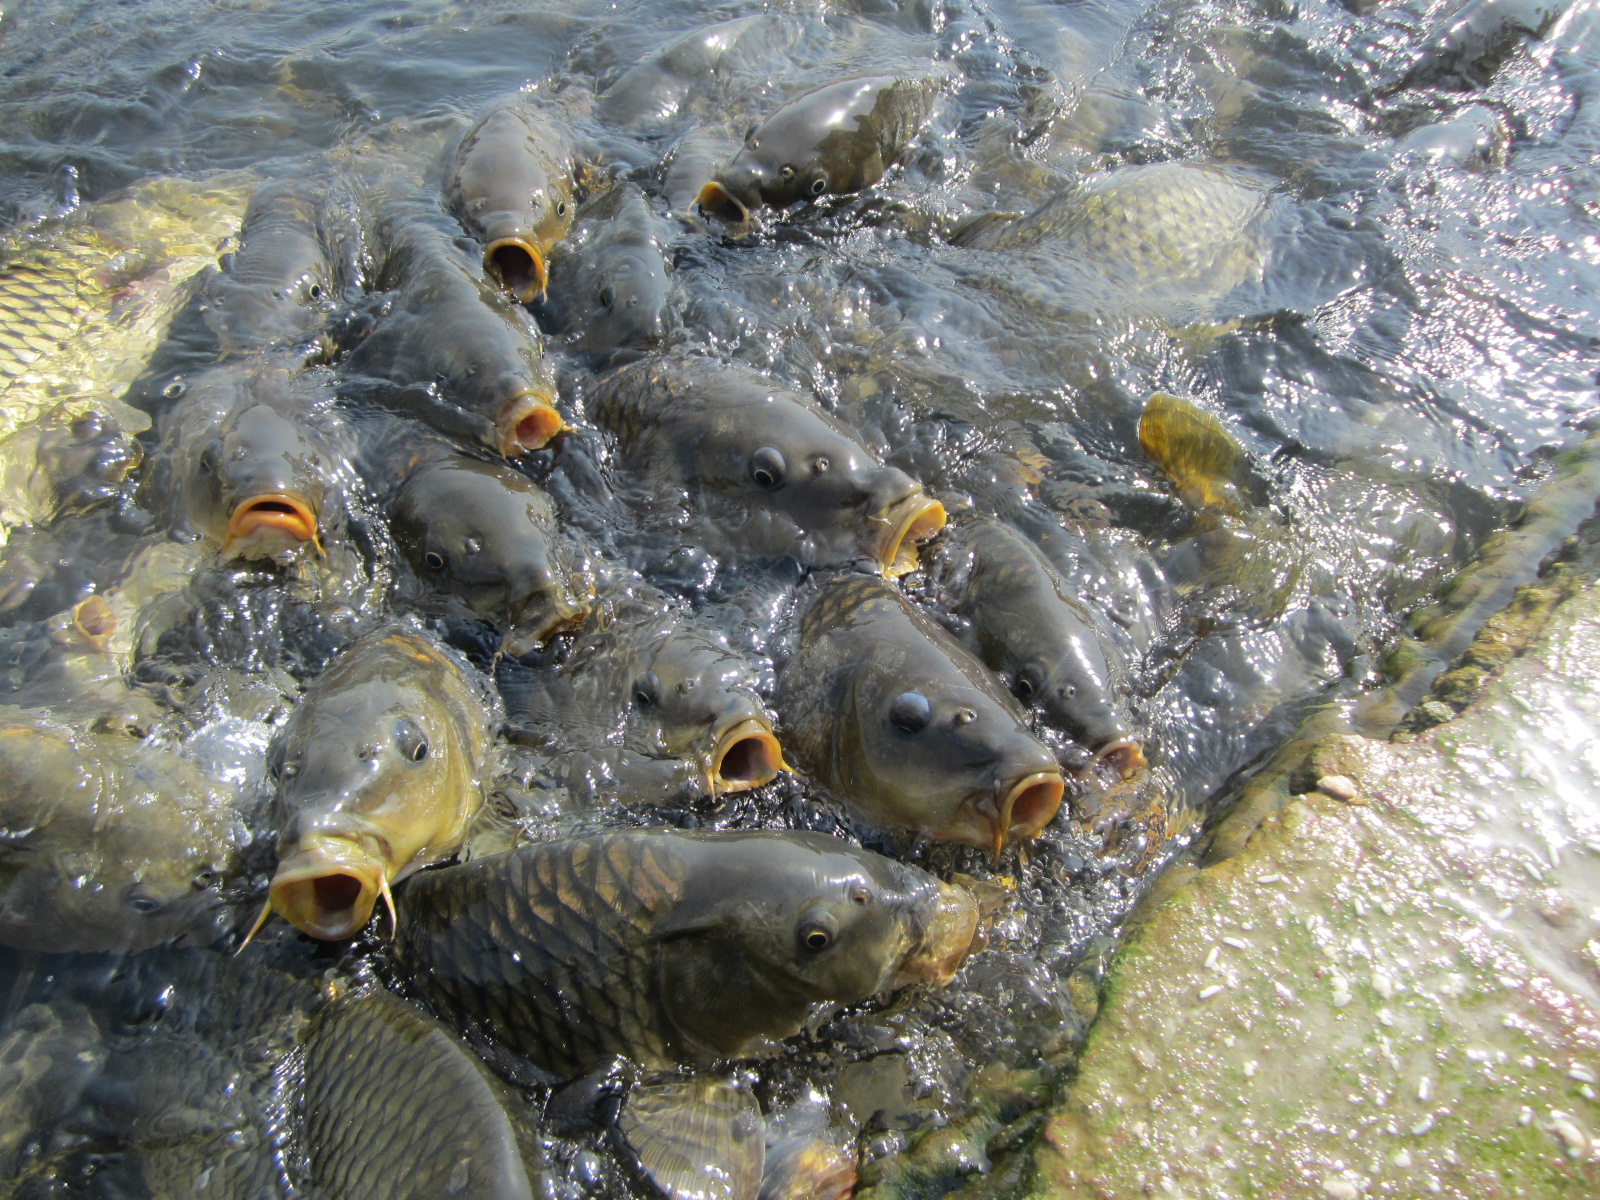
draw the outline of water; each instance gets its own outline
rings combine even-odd
[[[1378,659],[1416,608],[1549,476],[1553,459],[1593,427],[1600,353],[1600,208],[1595,5],[863,2],[853,5],[546,4],[20,3],[0,20],[0,217],[19,230],[93,206],[154,175],[203,179],[242,170],[264,179],[340,164],[349,148],[373,144],[425,161],[493,100],[527,89],[609,170],[638,181],[654,201],[673,281],[662,348],[693,347],[758,368],[816,397],[951,508],[1001,514],[1039,540],[1129,663],[1128,701],[1150,741],[1151,796],[1092,830],[1063,816],[1009,870],[1024,900],[991,947],[946,994],[915,1001],[909,1035],[855,1014],[760,1082],[770,1106],[831,1089],[841,1134],[875,1153],[960,1111],[978,1061],[1028,1065],[1060,1053],[1075,1031],[1072,972],[1094,969],[1141,890],[1220,796],[1329,690],[1375,685]],[[809,208],[743,236],[687,216],[674,163],[728,157],[746,128],[799,91],[848,74],[925,72],[937,64],[952,81],[905,165],[867,195]],[[1151,282],[1049,237],[1027,247],[952,245],[947,234],[976,213],[1030,211],[1081,182],[1168,161],[1217,164],[1261,195],[1234,268]],[[633,532],[607,439],[588,431],[528,464],[600,553],[693,605],[740,599],[757,613],[746,640],[756,656],[784,654],[780,586],[759,571],[727,567]],[[1251,556],[1218,561],[1192,533],[1196,517],[1139,447],[1138,419],[1156,390],[1186,395],[1219,417],[1248,453]],[[307,676],[349,635],[350,615],[208,575],[166,659]],[[671,38],[741,15],[756,19],[714,71],[694,74],[656,111],[631,111],[604,99],[629,68]],[[200,757],[250,785],[278,711],[254,693],[245,714],[223,685],[203,708]],[[838,826],[830,808],[791,786],[694,821]],[[381,608],[392,594],[380,521],[337,597],[350,608]],[[207,347],[169,346],[141,388],[148,399],[205,364]],[[876,1117],[860,1063],[880,1063],[919,1099]],[[594,364],[552,348],[569,411],[580,411]],[[980,855],[893,843],[935,866],[988,874]],[[1107,780],[1089,774],[1068,802],[1087,815],[1105,803]],[[59,967],[44,965],[17,985],[26,999]]]

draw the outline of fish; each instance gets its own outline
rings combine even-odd
[[[623,604],[595,620],[578,636],[561,667],[532,677],[521,700],[507,703],[518,740],[565,751],[572,775],[593,769],[615,784],[623,802],[675,801],[686,788],[716,798],[762,786],[788,767],[759,694],[754,666],[730,646],[726,635],[709,621],[687,616],[664,604]]]
[[[609,125],[626,128],[641,128],[677,115],[691,93],[724,68],[724,59],[746,34],[767,24],[771,18],[765,14],[737,18],[694,29],[662,46],[620,74],[595,100],[595,117]]]
[[[222,257],[221,268],[207,279],[199,301],[204,322],[216,335],[223,356],[302,342],[317,332],[329,316],[342,289],[334,258],[323,234],[319,193],[327,189],[300,178],[268,182],[255,192],[244,215],[237,248]]]
[[[102,1069],[107,1052],[103,1033],[85,1005],[69,1001],[30,1004],[12,1017],[0,1040],[0,1177],[12,1182],[20,1176],[30,1145],[48,1146],[53,1130],[73,1113],[85,1088]]]
[[[566,426],[555,406],[555,381],[530,318],[487,279],[481,265],[462,251],[455,223],[430,200],[404,196],[381,205],[379,244],[385,248],[379,286],[391,292],[386,312],[340,366],[343,376],[362,375],[400,385],[397,395],[390,388],[382,398],[386,403],[414,408],[444,433],[465,438],[509,458],[543,447]]]
[[[208,368],[187,381],[181,394],[163,413],[159,422],[163,455],[146,479],[141,494],[154,507],[166,507],[174,529],[204,538],[228,561],[287,560],[306,552],[325,557],[327,540],[342,536],[347,514],[345,497],[359,487],[350,464],[351,438],[335,406],[331,375],[323,370],[298,371],[290,359],[256,355]]]
[[[659,829],[615,831],[535,844],[414,876],[402,895],[408,916],[394,943],[395,961],[409,989],[474,1042],[498,1054],[497,1065],[549,1081],[576,1078],[621,1054],[650,1071],[746,1056],[768,1041],[796,1034],[818,1002],[855,1003],[921,980],[941,985],[952,979],[976,935],[978,912],[971,895],[922,871],[827,836],[805,833],[692,833]]]
[[[805,396],[747,368],[692,355],[646,359],[605,375],[590,391],[591,416],[619,437],[622,453],[618,466],[649,489],[648,496],[662,508],[657,519],[678,537],[730,558],[793,557],[806,567],[866,562],[888,575],[901,575],[917,567],[917,546],[944,525],[945,509],[904,472],[881,464],[857,437]]]
[[[858,193],[881,180],[887,169],[901,160],[920,131],[943,87],[943,78],[878,75],[836,81],[794,99],[748,133],[741,149],[702,189],[696,201],[701,212],[731,222],[747,222],[752,211],[766,205],[777,209],[820,196]]]
[[[150,428],[149,415],[118,400],[144,369],[178,311],[193,297],[201,272],[215,263],[224,240],[237,232],[254,179],[243,173],[230,173],[199,181],[161,176],[62,217],[8,232],[0,241],[0,435],[5,435],[63,404],[73,416],[92,408],[105,412],[130,434]]]
[[[496,1077],[435,1018],[404,999],[379,987],[340,996],[312,1017],[304,1039],[304,1134],[311,1184],[330,1197],[384,1197],[423,1200],[447,1196],[470,1200],[529,1200],[546,1195],[542,1158],[529,1102]]]
[[[780,670],[777,705],[785,744],[792,744],[797,766],[871,824],[992,851],[995,858],[1011,843],[1036,836],[1054,818],[1064,794],[1064,777],[1054,754],[1028,730],[1020,706],[983,664],[886,581],[870,575],[843,575],[821,584],[801,619],[799,648]]]
[[[92,732],[86,720],[60,718],[43,710],[0,706],[0,943],[23,950],[136,953],[178,938],[206,945],[225,931],[220,887],[240,871],[249,836],[232,794],[175,752],[118,734]]]
[[[482,266],[516,302],[529,303],[544,295],[548,277],[547,261],[552,247],[564,237],[574,218],[574,155],[563,134],[548,116],[522,106],[502,105],[491,109],[464,135],[454,157],[448,185],[449,201],[471,233],[485,243]]]
[[[392,912],[391,885],[422,867],[451,856],[459,849],[469,820],[481,805],[492,766],[491,737],[497,714],[467,665],[422,631],[396,622],[359,638],[311,684],[268,754],[276,785],[272,822],[277,831],[277,866],[253,934],[277,911],[303,932],[326,941],[350,937],[365,926],[380,896]]]
[[[509,467],[456,454],[424,461],[409,471],[393,502],[391,522],[395,540],[426,586],[459,597],[471,611],[505,630],[504,651],[515,656],[526,654],[562,630],[579,625],[591,610],[588,598],[593,589],[584,552],[559,530],[554,504],[530,479]]]
[[[0,546],[4,545],[12,529],[23,524],[42,525],[64,516],[76,516],[114,502],[124,495],[125,484],[143,462],[143,445],[102,409],[60,404],[0,439]]]
[[[1119,663],[1116,667],[1092,615],[1067,587],[1041,553],[1019,533],[993,518],[978,517],[947,529],[941,554],[964,559],[967,568],[956,612],[970,624],[981,659],[1007,682],[1015,695],[1029,706],[1035,705],[1125,777],[1146,766],[1141,740],[1132,730],[1116,692],[1126,686],[1126,671]]]
[[[635,184],[623,182],[613,186],[581,207],[571,234],[558,249],[550,267],[548,322],[574,348],[591,354],[652,345],[661,338],[670,283],[663,254],[656,240],[655,220],[643,191]]]

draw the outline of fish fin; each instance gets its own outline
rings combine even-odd
[[[1142,448],[1179,489],[1185,500],[1197,509],[1218,509],[1238,517],[1242,502],[1237,492],[1247,487],[1248,461],[1242,446],[1217,418],[1201,409],[1191,401],[1165,393],[1154,393],[1148,400],[1140,420],[1139,435]]]
[[[758,1200],[849,1200],[858,1178],[855,1163],[838,1147],[823,1137],[800,1136],[783,1139],[768,1149]]]
[[[379,887],[381,895],[388,912],[391,927],[390,934],[391,940],[398,934],[398,923],[397,914],[389,881],[387,874],[379,874]]]
[[[1022,213],[997,211],[976,214],[957,223],[946,236],[948,243],[957,246],[982,245],[983,238],[992,230],[1004,228],[1021,219]]]
[[[725,1080],[700,1075],[635,1087],[619,1117],[619,1132],[642,1172],[670,1200],[757,1200],[765,1159],[764,1123],[754,1096]]]
[[[235,952],[235,956],[241,954],[244,950],[267,923],[273,911],[270,897],[264,905],[256,920]]]

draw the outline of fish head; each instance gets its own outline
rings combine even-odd
[[[319,525],[326,489],[320,474],[321,457],[304,430],[268,405],[260,404],[243,409],[223,430],[218,441],[202,455],[202,465],[215,475],[209,492],[218,498],[227,522],[222,554],[231,559],[270,559],[309,546],[321,553]]]
[[[1053,753],[1027,731],[1009,699],[973,682],[969,674],[923,655],[909,657],[889,651],[872,654],[854,670],[836,752],[847,765],[850,799],[875,820],[918,831],[937,840],[969,845],[998,854],[1010,843],[1035,836],[1054,818],[1065,792],[1064,776]]]
[[[1043,653],[1025,656],[1011,674],[1012,691],[1025,705],[1041,707],[1051,720],[1093,751],[1097,759],[1108,762],[1126,778],[1146,765],[1140,741],[1119,709],[1105,658],[1089,631],[1078,630],[1056,639],[1054,645],[1040,647]]]
[[[791,555],[807,566],[870,561],[878,569],[898,574],[916,563],[916,544],[932,536],[944,524],[944,509],[902,471],[880,464],[860,441],[829,416],[791,394],[779,392],[713,410],[698,449],[702,486],[719,493],[743,525],[736,536],[752,554]]]
[[[820,1002],[856,1003],[918,979],[947,983],[972,943],[979,913],[974,899],[921,870],[819,834],[754,834],[733,841],[712,876],[686,890],[683,901],[654,931],[661,940],[665,1004],[676,1026],[696,1043],[727,1051],[758,1035],[785,1036],[796,1029],[812,1006]]]
[[[753,667],[722,640],[700,630],[680,627],[660,642],[631,683],[629,705],[636,736],[652,755],[696,762],[706,793],[712,797],[762,786],[788,767],[768,716],[756,692]]]
[[[214,276],[206,285],[203,306],[204,321],[217,335],[219,348],[225,356],[267,346],[299,343],[318,331],[331,305],[334,287],[326,271],[309,271],[281,286],[265,287],[256,282],[236,280],[226,272]]]
[[[556,293],[560,296],[561,324],[580,348],[594,352],[625,347],[646,347],[658,342],[665,327],[666,304],[670,285],[663,256],[650,240],[599,237],[558,260]]]

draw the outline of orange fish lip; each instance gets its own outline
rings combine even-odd
[[[1096,761],[1109,762],[1124,779],[1130,778],[1148,766],[1140,741],[1131,737],[1121,737],[1110,741],[1096,750],[1094,756]]]
[[[945,526],[947,514],[943,505],[927,496],[919,490],[895,503],[885,513],[883,519],[891,523],[889,532],[880,543],[876,555],[882,574],[890,578],[896,578],[916,569],[919,564],[917,545],[928,540]]]
[[[248,498],[236,505],[230,518],[223,551],[226,556],[236,544],[264,532],[287,535],[286,547],[310,542],[321,556],[323,551],[318,538],[317,517],[313,510],[301,500],[283,493],[265,493]]]
[[[538,248],[521,236],[508,236],[495,239],[488,244],[484,252],[483,263],[485,270],[497,278],[519,303],[527,304],[544,297],[546,293],[548,274],[544,256]]]
[[[542,448],[567,427],[548,397],[526,390],[514,397],[504,405],[496,422],[496,429],[502,451],[508,458]]]
[[[938,898],[933,916],[924,928],[919,944],[901,965],[893,987],[897,987],[923,980],[942,988],[950,983],[969,954],[978,948],[978,932],[980,908],[977,900],[967,889],[940,881]]]
[[[712,796],[717,796],[753,789],[771,781],[781,771],[791,770],[784,760],[780,742],[765,722],[754,718],[747,718],[726,730],[718,737],[716,746],[707,763],[707,775]]]
[[[365,927],[380,896],[389,897],[388,879],[381,865],[357,847],[323,847],[299,852],[280,862],[269,888],[269,906],[306,934],[324,940],[338,940],[351,937]]]
[[[994,816],[993,857],[996,861],[1009,843],[1034,837],[1048,825],[1059,809],[1065,790],[1063,775],[1057,770],[1032,773],[1011,784],[1000,801]]]
[[[735,197],[719,182],[712,181],[705,184],[697,195],[696,206],[704,215],[715,216],[731,224],[745,222],[750,219],[750,210],[746,205]]]

